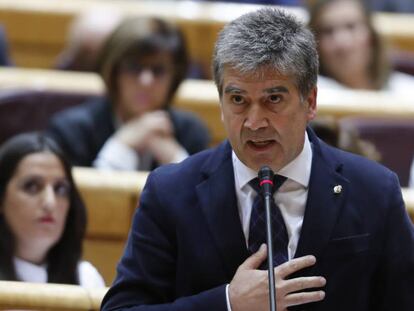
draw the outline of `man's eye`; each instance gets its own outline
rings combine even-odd
[[[270,103],[279,103],[281,100],[281,96],[279,95],[270,95],[269,98]]]
[[[235,95],[231,97],[231,101],[235,104],[239,105],[244,103],[244,98],[242,96],[238,95]]]

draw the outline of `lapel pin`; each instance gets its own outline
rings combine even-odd
[[[342,186],[340,185],[336,185],[333,189],[334,193],[337,194],[341,193],[342,191]]]

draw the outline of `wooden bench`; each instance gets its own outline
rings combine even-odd
[[[101,171],[90,168],[85,168],[75,167],[73,171],[75,181],[83,198],[87,208],[88,224],[86,238],[84,242],[84,258],[94,264],[103,276],[107,285],[110,285],[115,276],[115,272],[116,265],[122,254],[129,231],[134,213],[137,206],[140,194],[146,181],[147,173],[139,172],[123,172]]]
[[[17,65],[27,67],[51,68],[57,56],[64,46],[69,25],[75,16],[80,13],[101,6],[109,7],[127,15],[150,15],[157,16],[174,21],[182,28],[187,40],[191,57],[196,62],[208,73],[211,67],[211,56],[218,31],[228,22],[244,13],[255,10],[261,6],[255,5],[228,3],[212,3],[184,1],[180,2],[165,2],[141,1],[115,0],[102,1],[98,0],[72,0],[68,1],[42,0],[1,0],[0,5],[0,23],[5,26],[11,46],[11,53]],[[388,13],[374,13],[374,22],[379,31],[390,41],[391,45],[403,50],[414,51],[414,16]],[[307,13],[303,8],[288,8],[288,10],[307,21]]]
[[[407,118],[414,119],[414,103],[411,97],[394,96],[381,92],[346,90],[332,90],[320,89],[318,93],[318,115],[339,118],[346,116],[370,116]],[[4,68],[0,68],[0,92],[5,91],[26,89],[74,92],[85,94],[100,95],[105,91],[102,81],[98,75],[90,73],[76,73],[51,70]],[[226,135],[220,116],[220,109],[217,89],[212,81],[202,80],[186,80],[180,87],[174,99],[174,105],[179,108],[194,112],[206,123],[212,135],[213,146],[225,139]]]
[[[33,310],[66,311],[96,311],[100,310],[101,302],[105,294],[108,289],[88,289],[73,285],[31,283],[7,281],[0,281],[0,310],[17,309]]]

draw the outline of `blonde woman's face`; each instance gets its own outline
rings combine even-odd
[[[2,207],[5,219],[15,238],[17,251],[25,248],[36,247],[47,251],[59,240],[63,232],[69,207],[69,201],[70,185],[61,162],[58,157],[51,153],[41,152],[27,155],[19,163],[13,176],[8,183],[5,194]]]
[[[332,77],[340,81],[342,76],[355,73],[359,75],[362,71],[368,73],[371,55],[371,35],[360,4],[354,1],[348,0],[338,0],[327,4],[322,10],[318,18],[319,40],[319,45],[320,61],[324,67]]]

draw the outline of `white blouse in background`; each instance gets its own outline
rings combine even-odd
[[[412,90],[414,87],[414,76],[400,72],[395,71],[390,74],[388,81],[385,86],[381,91],[395,95],[402,96],[412,96]],[[325,76],[319,75],[318,78],[318,87],[322,89],[330,89],[349,90],[352,89],[348,87],[331,78]]]
[[[14,261],[17,277],[20,280],[26,282],[43,283],[47,283],[47,276],[46,265],[37,265],[21,259],[15,257]],[[101,288],[105,287],[105,283],[102,277],[94,266],[90,263],[86,261],[81,261],[78,265],[78,270],[79,276],[80,286],[87,288]]]

